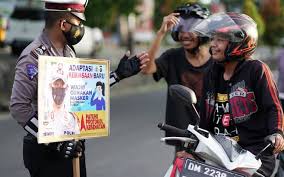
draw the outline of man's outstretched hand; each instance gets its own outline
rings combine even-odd
[[[121,80],[125,78],[130,77],[139,73],[141,70],[142,69],[147,66],[147,64],[150,60],[149,61],[148,53],[144,52],[141,53],[130,58],[129,59],[130,54],[129,50],[120,60],[119,64],[115,72],[118,77],[119,80]]]

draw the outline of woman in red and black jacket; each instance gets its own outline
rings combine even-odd
[[[221,13],[212,16],[197,26],[194,31],[211,37],[210,48],[210,52],[215,63],[210,69],[204,81],[203,95],[200,112],[201,116],[201,128],[206,129],[215,134],[223,135],[231,137],[237,141],[244,148],[255,154],[267,145],[264,139],[268,136],[273,137],[274,143],[274,149],[273,153],[278,153],[284,149],[283,130],[283,111],[278,96],[278,92],[270,70],[267,65],[258,60],[251,59],[251,56],[256,49],[258,36],[256,24],[249,16],[237,13]],[[275,162],[275,156],[270,153],[266,153],[261,157],[262,165],[258,172],[268,177],[272,174]]]

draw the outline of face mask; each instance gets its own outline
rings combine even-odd
[[[84,28],[83,24],[77,25],[75,25],[71,23],[66,21],[67,24],[68,22],[71,26],[71,28],[68,32],[64,32],[63,30],[63,33],[66,39],[68,44],[70,45],[74,45],[80,42],[83,37],[85,32],[85,28]]]
[[[52,96],[54,101],[57,105],[61,105],[63,102],[65,95],[65,88],[52,88]]]

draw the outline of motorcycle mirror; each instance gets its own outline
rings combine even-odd
[[[192,109],[193,109],[193,111],[196,115],[196,122],[195,129],[197,130],[199,127],[200,120],[200,116],[197,111],[194,105],[195,103],[196,105],[197,101],[196,95],[193,90],[192,90],[189,88],[182,85],[176,84],[175,85],[171,85],[169,88],[169,93],[172,98],[176,101]]]
[[[169,92],[170,96],[178,102],[181,103],[186,106],[190,106],[197,103],[197,99],[195,94],[194,91],[189,88],[182,85],[177,84],[175,85],[171,85],[169,88]]]

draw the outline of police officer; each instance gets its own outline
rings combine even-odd
[[[25,167],[29,170],[31,177],[69,177],[73,176],[72,163],[72,159],[76,157],[81,153],[80,160],[80,167],[81,177],[85,177],[86,173],[84,149],[84,141],[77,141],[79,142],[71,141],[61,142],[46,144],[37,144],[37,109],[38,59],[39,55],[72,57],[76,57],[72,46],[78,43],[82,38],[84,34],[84,27],[82,23],[85,19],[84,12],[87,4],[87,0],[44,0],[46,13],[45,20],[45,27],[41,35],[34,40],[31,44],[24,49],[17,62],[15,70],[15,76],[10,103],[10,111],[13,118],[28,132],[24,139],[23,151]],[[112,85],[127,77],[137,74],[145,65],[148,60],[147,54],[144,53],[129,59],[127,54],[121,59],[118,67],[115,72],[111,72],[110,80]]]

